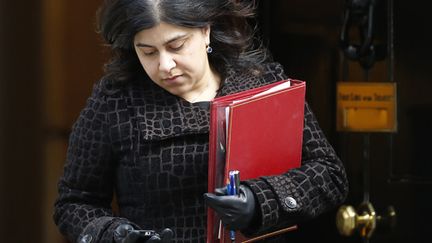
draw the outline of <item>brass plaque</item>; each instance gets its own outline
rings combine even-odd
[[[338,82],[337,87],[337,131],[364,132],[397,132],[397,116],[396,108],[397,104],[396,89],[396,84],[387,82],[350,82]]]

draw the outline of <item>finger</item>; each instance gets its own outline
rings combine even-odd
[[[160,237],[157,235],[152,236],[148,241],[147,239],[146,243],[155,243],[162,242]]]
[[[219,207],[228,208],[232,207],[232,204],[237,204],[235,203],[241,200],[237,195],[232,195],[218,196],[214,194],[210,193],[205,193],[204,196],[205,202],[210,206],[214,208],[215,207]]]
[[[172,230],[168,228],[167,228],[163,230],[161,234],[162,242],[163,243],[168,243],[172,242],[172,239],[174,234]]]
[[[213,208],[221,205],[221,201],[220,196],[216,196],[215,194],[209,193],[204,193],[204,197],[205,201],[209,206]]]
[[[140,237],[140,234],[136,231],[130,231],[127,236],[123,242],[124,243],[133,243],[137,242]]]
[[[228,207],[229,209],[230,205],[229,198],[234,196],[217,196],[211,193],[205,193],[204,195],[205,203],[214,210],[219,213],[224,210]]]
[[[115,229],[114,234],[115,237],[120,238],[120,237],[123,238],[127,236],[128,232],[134,229],[131,225],[127,224],[122,224],[120,225]]]
[[[227,187],[222,187],[220,188],[216,188],[215,190],[215,194],[218,196],[223,196],[228,194],[227,189]]]

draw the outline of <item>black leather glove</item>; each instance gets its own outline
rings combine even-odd
[[[159,234],[152,230],[139,230],[135,229],[132,225],[128,224],[121,224],[114,230],[114,241],[117,243],[168,243],[172,242],[173,232],[171,229],[165,229]]]
[[[253,219],[255,215],[256,208],[255,204],[255,200],[253,192],[246,186],[240,184],[239,191],[239,195],[227,195],[227,191],[226,187],[216,189],[216,194],[208,193],[204,193],[204,198],[207,205],[214,209],[221,219],[223,224],[230,229],[235,230],[241,230],[247,228],[251,224]]]

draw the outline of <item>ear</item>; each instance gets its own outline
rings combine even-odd
[[[202,31],[205,37],[205,44],[208,45],[210,44],[210,25],[208,25],[204,27],[203,26]]]

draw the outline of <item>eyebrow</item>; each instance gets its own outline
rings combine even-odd
[[[176,36],[175,36],[163,43],[163,45],[166,45],[180,39],[187,37],[188,34],[180,34]],[[137,43],[136,46],[139,47],[152,47],[154,46],[143,43]]]

